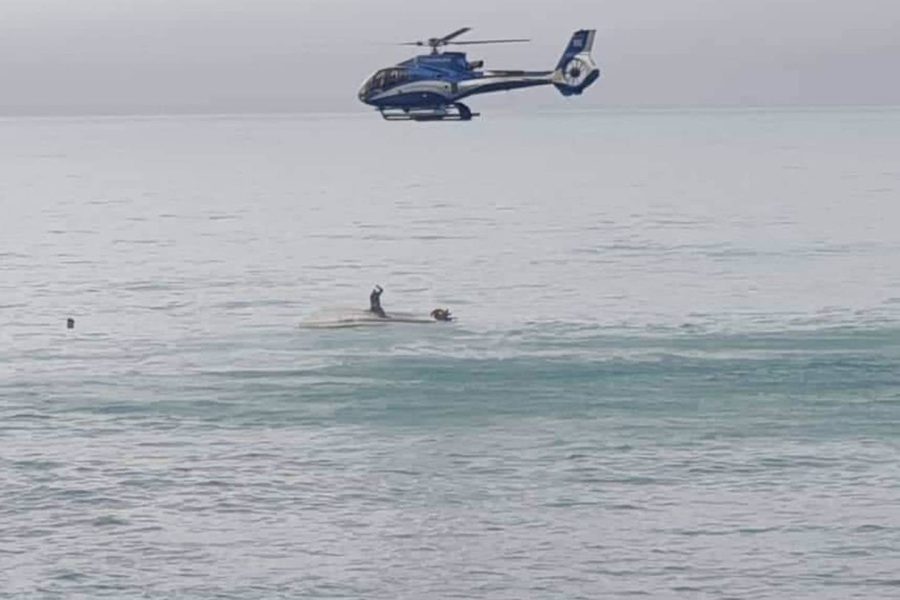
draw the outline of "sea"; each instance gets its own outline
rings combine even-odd
[[[485,598],[893,599],[900,597],[900,108],[809,109],[627,109],[489,112],[469,123],[386,123],[375,114],[0,118],[0,598],[370,599]],[[386,312],[417,317],[386,322],[364,317],[376,283]],[[430,322],[428,315],[437,306],[451,309],[455,322]]]

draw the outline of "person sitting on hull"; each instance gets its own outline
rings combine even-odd
[[[381,305],[380,298],[383,291],[380,285],[376,285],[370,295],[370,312],[381,318],[387,318],[387,316]]]

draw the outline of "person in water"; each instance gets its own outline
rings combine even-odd
[[[370,295],[370,312],[381,318],[386,318],[387,316],[381,305],[380,297],[383,292],[381,286],[376,284]]]
[[[433,318],[438,321],[446,321],[448,322],[454,320],[449,309],[441,308],[436,308],[430,313]]]

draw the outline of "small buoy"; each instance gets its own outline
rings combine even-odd
[[[71,318],[67,318],[67,329],[74,329],[75,321],[74,319],[70,317]]]

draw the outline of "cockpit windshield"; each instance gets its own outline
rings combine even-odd
[[[376,73],[365,83],[362,92],[366,94],[374,93],[389,89],[393,87],[409,80],[409,74],[405,69],[395,68],[381,70]]]

